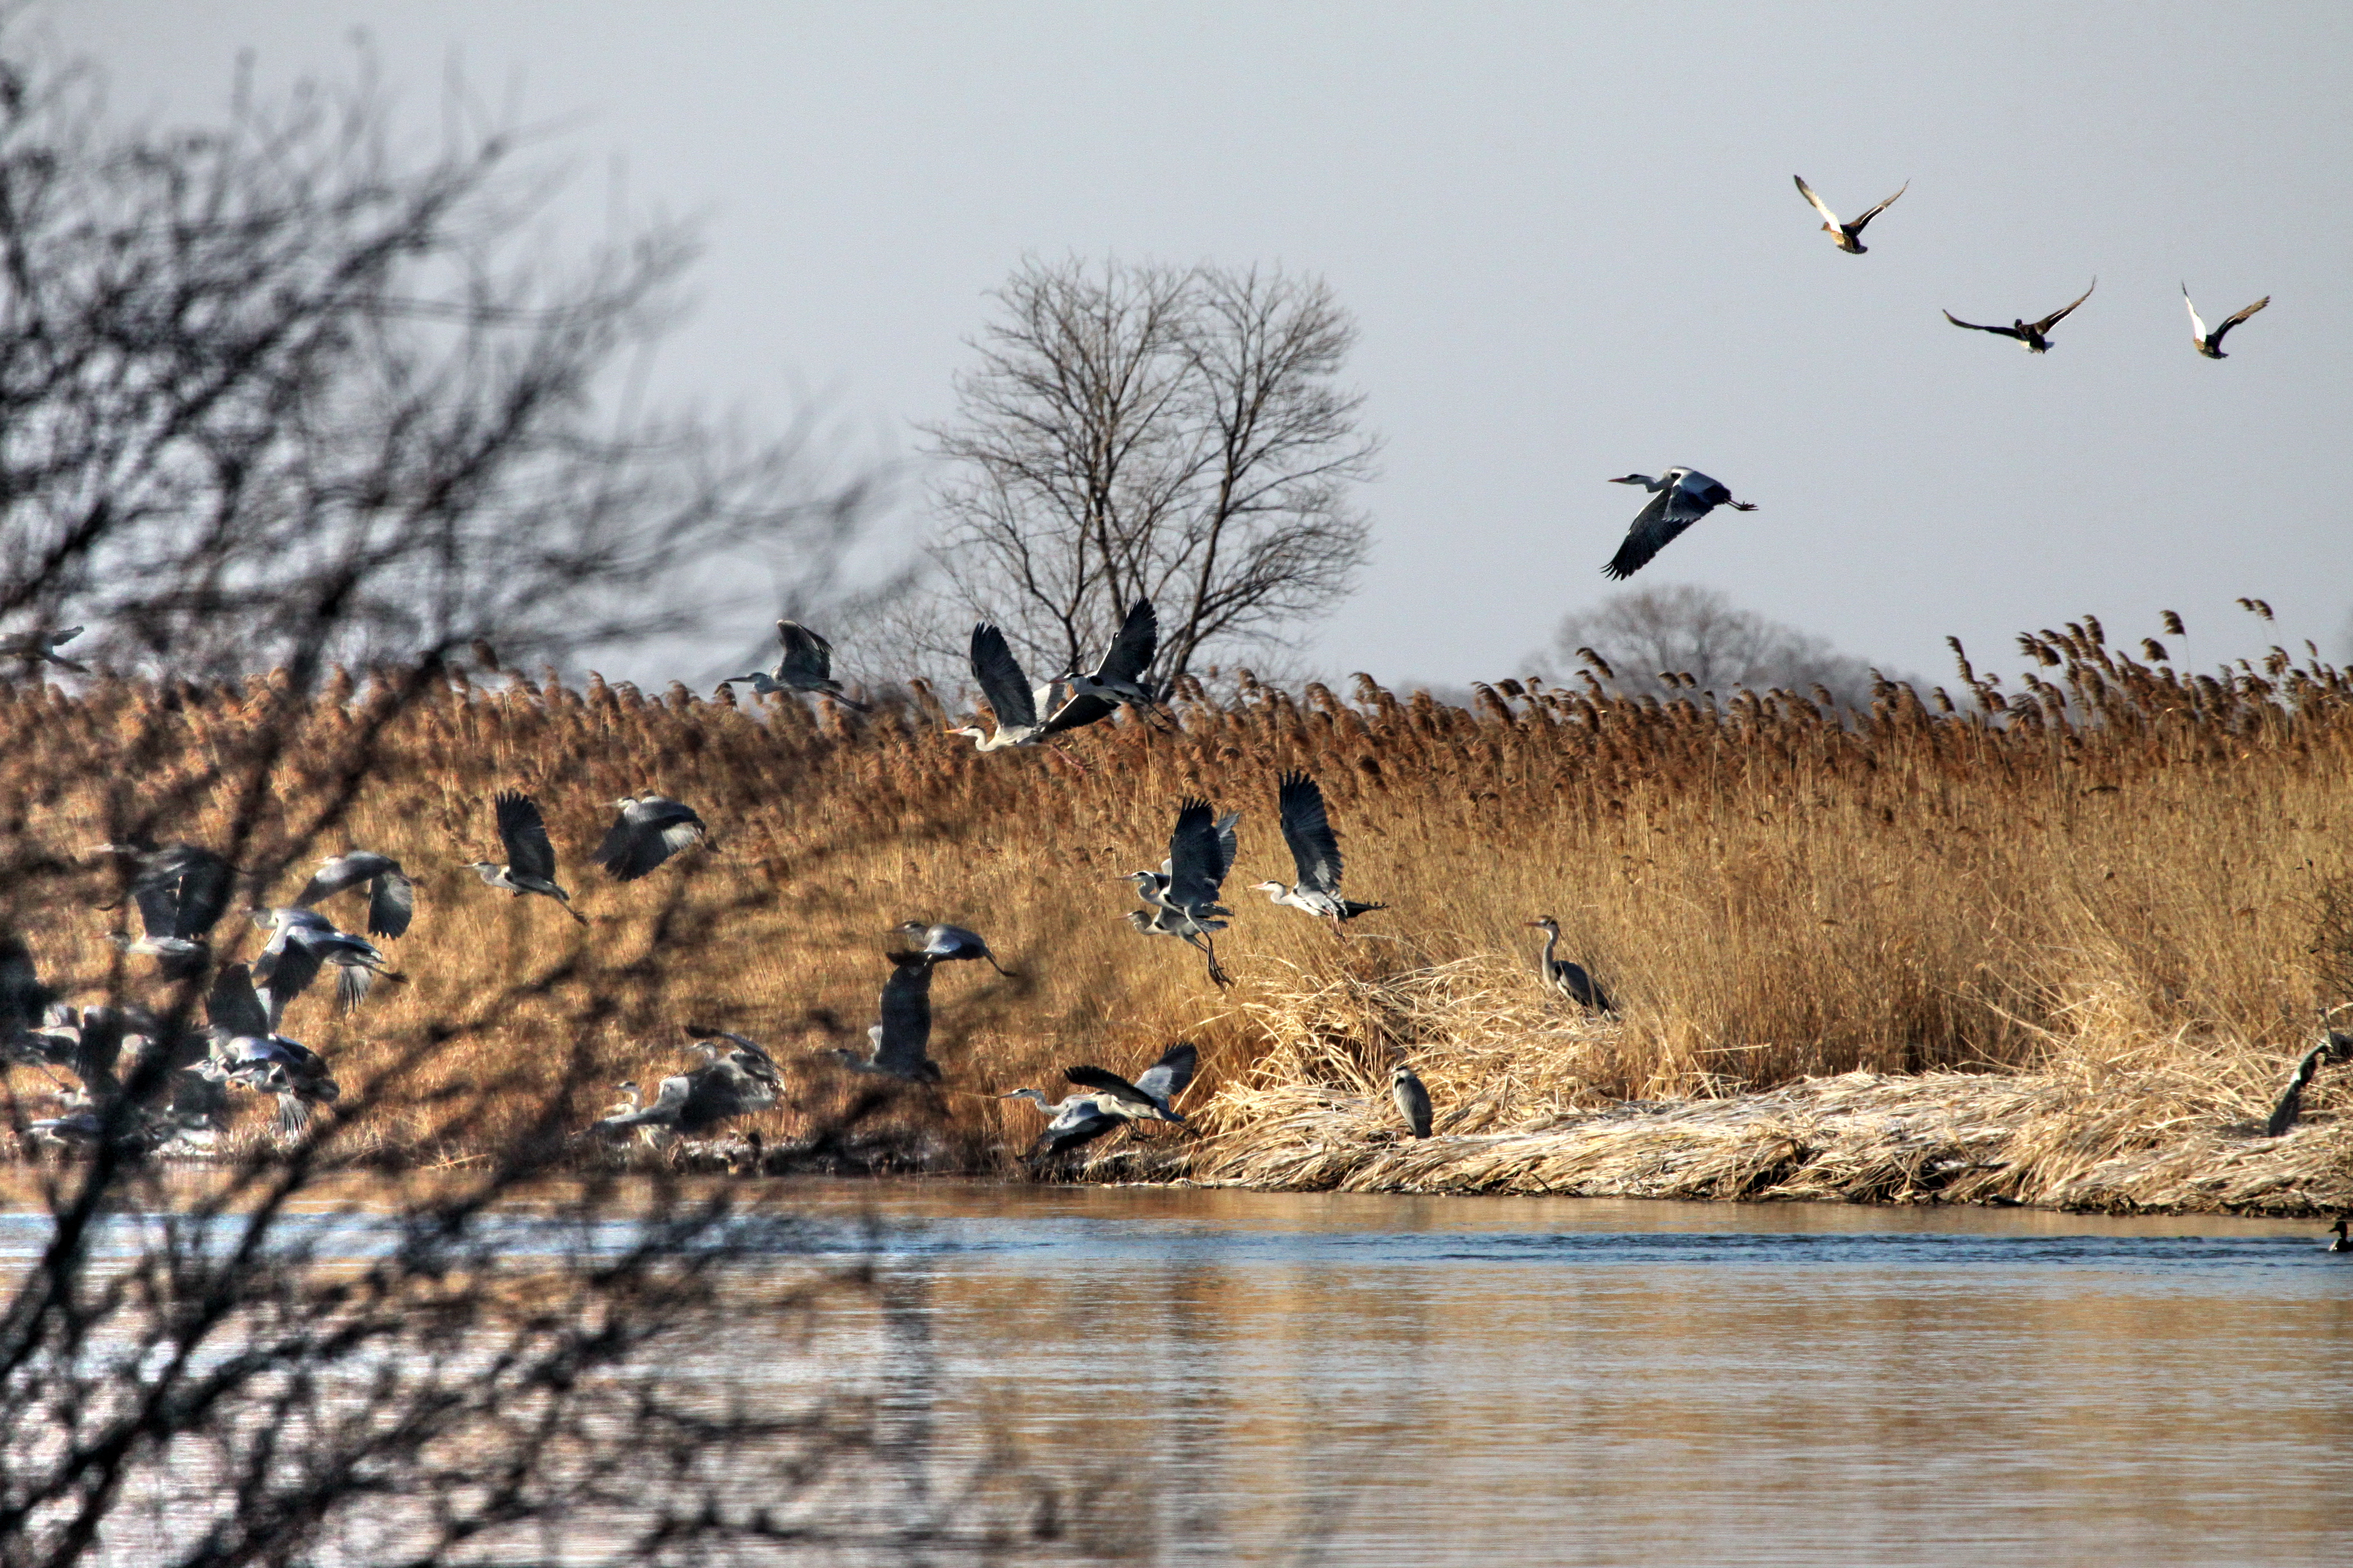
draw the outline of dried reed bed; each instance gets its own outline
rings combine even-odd
[[[1233,1143],[1250,1126],[1330,1141],[1335,1050],[1369,1075],[1409,1050],[1464,1137],[1566,1124],[1624,1101],[1713,1100],[1815,1080],[2003,1072],[2068,1127],[2105,1127],[2090,1154],[2248,1114],[2311,1033],[2315,1006],[2348,994],[2346,883],[2353,695],[2338,670],[2275,649],[2266,664],[2196,677],[2125,656],[2089,621],[2024,640],[2037,665],[2015,690],[1967,668],[1957,696],[1886,685],[1863,715],[1785,693],[1636,701],[1500,682],[1464,710],[1377,688],[1184,691],[1177,735],[1124,722],[1080,733],[1068,752],[976,756],[927,689],[864,721],[772,699],[761,707],[500,676],[436,682],[415,708],[392,713],[394,676],[335,682],[306,702],[268,679],[210,694],[102,682],[76,696],[22,685],[0,695],[0,790],[17,864],[41,867],[10,912],[47,969],[91,993],[127,973],[102,939],[111,874],[74,868],[74,848],[115,835],[133,801],[168,800],[161,837],[208,839],[240,809],[230,758],[269,712],[295,713],[286,762],[261,789],[248,866],[325,823],[319,852],[356,842],[399,855],[421,879],[419,919],[396,957],[415,978],[343,1022],[310,999],[293,1023],[346,1077],[384,1074],[398,1092],[367,1135],[385,1145],[448,1152],[552,1131],[498,1094],[586,1065],[565,1117],[593,1116],[607,1081],[671,1070],[681,1021],[743,1028],[792,1060],[859,1039],[874,1013],[883,931],[913,916],[981,928],[1023,978],[944,971],[934,989],[948,1093],[899,1097],[862,1124],[916,1163],[983,1167],[1028,1140],[1035,1113],[973,1093],[1053,1081],[1074,1058],[1135,1069],[1177,1037],[1203,1046],[1201,1171],[1290,1181]],[[1176,798],[1197,793],[1245,813],[1225,956],[1241,984],[1220,996],[1186,948],[1130,932],[1122,873],[1159,860]],[[1350,891],[1393,904],[1340,937],[1240,888],[1290,870],[1271,815],[1275,774],[1296,765],[1321,779],[1348,853]],[[480,886],[461,862],[496,855],[487,801],[501,786],[540,797],[589,928]],[[713,824],[721,847],[618,888],[584,863],[617,795],[651,788],[689,800]],[[1625,1009],[1615,1026],[1573,1018],[1535,983],[1528,919],[1549,911]],[[860,1086],[812,1066],[759,1130],[780,1143],[836,1120]],[[2080,1194],[2088,1172],[2052,1155],[2051,1183],[1987,1195]],[[2329,1150],[2327,1093],[2294,1147]],[[365,733],[365,769],[338,772]]]

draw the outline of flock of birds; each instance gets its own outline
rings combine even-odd
[[[1676,467],[1658,477],[1632,473],[1609,482],[1644,486],[1655,497],[1634,520],[1622,544],[1602,571],[1610,578],[1622,581],[1649,563],[1662,548],[1720,505],[1744,511],[1757,510],[1754,503],[1737,500],[1720,481],[1688,467]],[[2096,277],[2084,293],[2065,306],[2032,321],[2016,318],[2007,326],[1966,321],[1945,310],[1945,319],[1955,327],[2010,337],[2035,355],[2049,352],[2052,330],[2088,300],[2096,287]],[[1822,218],[1821,227],[1840,251],[1859,257],[1868,252],[1860,237],[1865,227],[1906,193],[1909,184],[1850,221],[1841,221],[1800,176],[1794,176],[1797,190]],[[2267,294],[2210,330],[2192,304],[2184,282],[2182,294],[2193,330],[2193,346],[2199,354],[2216,361],[2227,357],[2221,345],[2226,335],[2272,302]]]

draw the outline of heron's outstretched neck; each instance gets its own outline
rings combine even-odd
[[[1555,973],[1554,957],[1559,935],[1557,926],[1547,930],[1546,944],[1541,961],[1541,972],[1548,981]]]

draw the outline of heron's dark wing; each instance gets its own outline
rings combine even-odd
[[[1180,809],[1169,841],[1167,903],[1191,913],[1205,910],[1216,902],[1223,878],[1224,858],[1214,825],[1212,808],[1205,799],[1188,798],[1180,803]]]
[[[1109,651],[1098,667],[1097,679],[1107,681],[1139,681],[1156,656],[1158,633],[1156,613],[1150,600],[1140,598],[1132,605]]]
[[[357,964],[338,965],[337,988],[338,1011],[346,1016],[355,1011],[369,991],[375,977],[375,971],[368,967]]]
[[[553,881],[555,872],[555,857],[539,808],[530,796],[512,791],[501,793],[494,798],[497,824],[512,873]]]
[[[180,869],[177,892],[177,914],[173,935],[187,940],[206,935],[227,911],[233,891],[233,871],[227,861],[211,851],[193,847],[185,847],[179,858]]]
[[[1104,1113],[1093,1099],[1073,1097],[1042,1131],[1037,1148],[1039,1153],[1056,1153],[1091,1142],[1121,1127],[1123,1119]]]
[[[1303,772],[1283,773],[1278,789],[1282,832],[1294,859],[1297,884],[1320,892],[1335,893],[1343,872],[1343,862],[1319,786]]]
[[[920,955],[893,954],[893,971],[882,988],[880,1005],[881,1036],[875,1048],[873,1065],[886,1072],[911,1077],[918,1074],[926,1058],[932,1021],[929,993],[933,967],[929,960]]]
[[[1051,735],[1086,726],[1112,717],[1116,704],[1091,693],[1071,699],[1056,709],[1042,729],[1041,734]]]
[[[176,936],[179,919],[179,903],[176,892],[176,884],[158,881],[135,884],[131,897],[138,909],[146,936],[152,939],[165,939]]]
[[[1704,508],[1694,512],[1679,485],[1670,485],[1655,495],[1632,523],[1618,552],[1603,569],[1605,575],[1617,580],[1628,579],[1705,512]]]
[[[207,1021],[212,1027],[233,1037],[266,1037],[271,1033],[267,1015],[246,963],[234,963],[224,967],[216,976],[207,999]]]
[[[999,730],[1033,728],[1038,722],[1035,702],[1026,677],[999,628],[984,622],[975,626],[971,640],[969,657],[972,674],[994,712]]]
[[[1876,216],[1890,205],[1908,189],[1908,179],[1898,192],[1865,211],[1845,227],[1850,234],[1858,233]]]
[[[254,966],[254,980],[268,991],[268,1012],[272,1027],[282,1016],[285,1006],[309,988],[318,975],[322,962],[309,945],[290,939],[290,932],[281,928],[266,947]]]
[[[2270,297],[2266,296],[2237,312],[2216,327],[2211,335],[2211,342],[2218,347],[2224,335],[2232,329],[2269,304]]]
[[[2047,333],[2087,300],[2096,286],[2096,278],[2091,286],[2075,301],[2034,323],[2033,330],[2039,333]]]
[[[783,653],[778,665],[779,678],[786,684],[819,685],[829,679],[833,651],[828,639],[795,621],[780,620],[776,624]]]
[[[1801,176],[1793,176],[1797,188],[1801,195],[1833,228],[1840,227],[1840,221],[1836,215],[1820,200]]]
[[[41,1023],[51,998],[47,989],[40,984],[31,952],[20,936],[12,931],[0,935],[0,1038]]]
[[[1985,325],[1964,321],[1955,317],[1947,310],[1943,312],[1947,321],[1957,327],[1979,331],[2017,339],[2022,338],[2021,333],[2015,327]]]
[[[1138,1109],[1153,1106],[1153,1101],[1134,1084],[1116,1074],[1090,1064],[1065,1068],[1064,1077],[1071,1084],[1096,1091],[1119,1104]]]
[[[414,882],[397,868],[382,872],[373,882],[368,910],[368,931],[371,935],[397,938],[405,934],[413,919],[414,899]]]
[[[1231,868],[1236,858],[1238,848],[1237,827],[1241,813],[1236,810],[1219,817],[1214,826],[1219,854],[1218,879],[1220,886]]]
[[[1174,1099],[1187,1088],[1194,1076],[1198,1059],[1198,1049],[1193,1044],[1180,1042],[1168,1050],[1135,1080],[1135,1087],[1167,1109],[1172,1106]]]

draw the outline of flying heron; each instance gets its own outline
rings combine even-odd
[[[26,664],[51,664],[74,673],[90,673],[87,665],[59,655],[56,650],[80,635],[85,628],[78,626],[57,631],[34,630],[21,633],[0,639],[0,658],[12,658]]]
[[[1616,1011],[1601,987],[1584,968],[1572,961],[1555,957],[1561,929],[1553,916],[1546,915],[1526,923],[1529,928],[1546,931],[1546,941],[1539,961],[1539,972],[1546,983],[1582,1007],[1608,1016]]]
[[[650,873],[673,856],[699,842],[712,847],[706,825],[693,809],[670,797],[650,795],[626,796],[613,803],[619,813],[593,857],[617,881],[631,881]]]
[[[1273,904],[1292,907],[1314,917],[1329,920],[1336,934],[1345,921],[1388,905],[1347,900],[1338,893],[1344,866],[1320,788],[1311,775],[1294,770],[1280,776],[1278,800],[1282,832],[1294,860],[1296,883],[1289,888],[1273,880],[1252,884],[1253,890],[1265,891]]]
[[[366,850],[351,850],[327,858],[294,900],[295,907],[307,908],[349,889],[364,886],[368,895],[367,934],[395,939],[404,935],[412,922],[414,904],[414,885],[396,858]]]
[[[298,906],[248,910],[254,925],[273,933],[255,965],[255,978],[267,998],[268,1019],[273,1030],[280,1020],[287,1004],[308,989],[325,964],[337,968],[337,998],[340,1010],[347,1015],[356,1009],[377,976],[400,984],[406,977],[393,971],[385,954],[365,938],[342,931],[314,911]]]
[[[1389,1079],[1392,1098],[1415,1140],[1422,1140],[1430,1137],[1432,1126],[1432,1102],[1427,1088],[1408,1065],[1400,1063],[1393,1070]]]
[[[2198,353],[2211,359],[2218,360],[2228,357],[2220,347],[2224,335],[2271,303],[2268,295],[2236,312],[2210,331],[2189,300],[2185,281],[2182,286],[2183,296],[2193,328],[2193,341]]]
[[[2045,353],[2051,345],[2047,333],[2086,300],[2096,285],[2095,277],[2090,289],[2071,304],[2032,323],[2016,319],[2009,327],[1977,324],[1960,321],[1947,310],[1944,312],[1947,320],[1956,326],[2010,337],[2021,342],[2031,353]]]
[[[954,925],[910,920],[892,928],[893,933],[907,938],[915,944],[912,951],[934,962],[986,960],[999,974],[1013,978],[1016,973],[1004,968],[983,938],[970,930]]]
[[[635,1131],[657,1143],[708,1132],[728,1119],[773,1106],[780,1088],[780,1077],[768,1052],[744,1036],[724,1032],[707,1032],[687,1027],[704,1060],[688,1072],[662,1079],[651,1104],[638,1106],[638,1085],[632,1080],[624,1084],[628,1098],[593,1125],[592,1131],[607,1137]]]
[[[1908,181],[1894,195],[1865,211],[1851,222],[1841,222],[1808,184],[1802,176],[1795,176],[1796,188],[1825,220],[1821,226],[1841,251],[1853,255],[1863,255],[1867,249],[1858,237],[1865,226],[1908,190]]]
[[[127,895],[138,910],[144,935],[135,941],[120,932],[111,938],[126,952],[157,956],[164,979],[184,979],[200,973],[209,958],[208,934],[227,911],[232,894],[236,870],[222,856],[198,846],[178,843],[157,847],[137,841],[126,844],[104,844],[90,852],[115,856],[130,862]]]
[[[992,624],[976,624],[970,641],[969,661],[972,673],[993,713],[994,731],[985,731],[976,724],[948,728],[947,733],[973,737],[978,751],[987,752],[1009,747],[1038,745],[1057,734],[1111,717],[1114,703],[1100,694],[1070,697],[1041,721],[1038,713],[1042,701],[1051,700],[1052,685],[1033,689],[1000,630]]]
[[[893,968],[882,989],[880,1003],[881,1021],[869,1028],[870,1055],[863,1058],[848,1050],[835,1049],[828,1054],[851,1071],[921,1083],[938,1083],[942,1071],[927,1054],[932,1020],[929,994],[934,961],[924,952],[888,954]]]
[[[556,859],[539,808],[530,796],[510,790],[494,796],[497,826],[508,863],[471,862],[468,868],[474,870],[487,885],[509,889],[515,897],[534,892],[556,900],[578,923],[588,924],[588,919],[571,908],[569,893],[554,881]]]
[[[1031,1153],[1036,1157],[1048,1156],[1089,1143],[1137,1117],[1122,1111],[1102,1090],[1071,1095],[1060,1102],[1050,1102],[1040,1091],[1024,1087],[999,1097],[1027,1100],[1038,1105],[1050,1119]],[[1192,1080],[1198,1058],[1196,1046],[1179,1041],[1126,1088],[1156,1106],[1163,1115],[1144,1119],[1179,1120],[1172,1104]],[[1074,1084],[1082,1081],[1074,1075],[1082,1072],[1124,1082],[1099,1068],[1081,1068],[1065,1073]]]
[[[215,977],[206,1003],[211,1062],[227,1082],[277,1097],[279,1130],[283,1137],[297,1138],[306,1131],[316,1106],[335,1102],[341,1090],[322,1056],[276,1030],[276,1021],[257,993],[251,974],[243,963],[225,966]]]
[[[1213,932],[1226,928],[1219,917],[1231,912],[1217,901],[1222,883],[1230,868],[1234,844],[1231,817],[1220,825],[1207,800],[1190,797],[1182,800],[1162,872],[1139,871],[1127,876],[1151,908],[1130,912],[1127,917],[1140,933],[1176,935],[1204,952],[1210,979],[1222,989],[1233,984],[1216,960]]]
[[[1125,705],[1148,717],[1165,716],[1165,709],[1143,678],[1156,656],[1158,633],[1156,613],[1149,599],[1138,598],[1129,609],[1112,645],[1092,672],[1073,672],[1061,678],[1072,701],[1092,698],[1113,706]]]
[[[1602,569],[1605,575],[1615,580],[1626,580],[1646,564],[1669,542],[1721,504],[1744,512],[1757,510],[1755,503],[1736,500],[1724,484],[1688,467],[1672,467],[1658,477],[1634,473],[1614,479],[1609,482],[1641,486],[1654,494],[1651,502],[1638,514],[1615,555]]]
[[[850,698],[831,673],[833,649],[828,638],[791,619],[776,623],[782,653],[772,670],[752,672],[720,682],[723,688],[739,681],[750,683],[757,695],[777,692],[806,692],[828,697],[841,705],[860,712],[871,711],[871,705]]]

